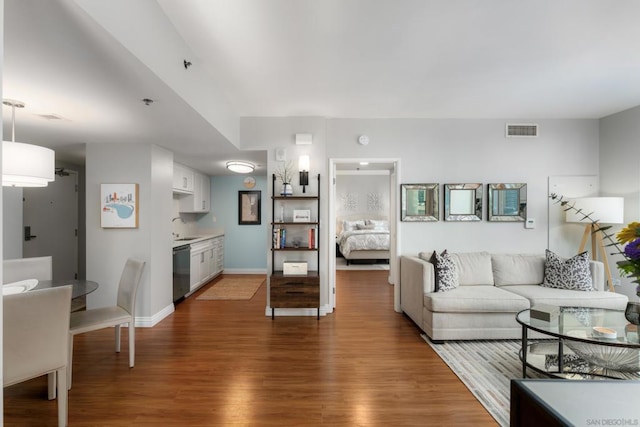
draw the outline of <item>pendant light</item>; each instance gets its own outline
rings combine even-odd
[[[45,187],[50,182],[54,181],[55,163],[55,154],[53,150],[43,147],[35,145],[15,142],[15,108],[24,108],[25,104],[20,101],[4,99],[2,104],[12,107],[12,141],[3,141],[2,146],[2,186],[27,187]]]

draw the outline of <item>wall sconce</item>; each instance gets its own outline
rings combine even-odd
[[[299,178],[300,184],[304,190],[301,192],[305,193],[306,191],[305,187],[309,184],[308,178],[310,166],[310,159],[308,155],[303,155],[299,157]]]

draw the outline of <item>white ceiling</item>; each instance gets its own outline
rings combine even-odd
[[[640,104],[640,24],[640,2],[633,0],[439,0],[145,0],[135,4],[157,9],[173,26],[191,53],[187,59],[182,52],[165,52],[180,68],[184,58],[218,85],[236,117],[265,116],[480,118],[534,119],[539,118],[599,118]],[[267,153],[241,151],[211,124],[209,113],[173,85],[144,58],[121,44],[115,30],[107,31],[80,6],[107,0],[5,0],[5,45],[3,97],[23,100],[28,107],[17,113],[17,140],[54,147],[59,158],[81,161],[84,143],[107,142],[153,142],[176,152],[176,159],[211,174],[224,174],[223,161],[245,159],[264,165]],[[149,16],[121,1],[112,6],[130,19],[132,14],[143,23]],[[162,52],[168,46],[159,38],[145,48]],[[141,28],[123,26],[116,31],[134,36]],[[5,139],[8,139],[10,109],[4,107]],[[57,114],[64,120],[46,120],[38,114]],[[146,96],[157,101],[149,107],[140,102]]]

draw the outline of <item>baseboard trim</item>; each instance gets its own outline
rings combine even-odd
[[[303,316],[316,317],[318,314],[317,308],[275,308],[275,316],[278,317],[283,316]],[[320,307],[320,316],[325,316],[332,312],[329,305],[324,305]],[[271,317],[272,314],[271,309],[268,305],[265,310],[265,316]]]
[[[135,321],[135,327],[152,327],[174,312],[176,308],[172,302],[171,304],[167,306],[159,312],[150,317],[136,316]]]
[[[229,275],[240,274],[261,274],[266,275],[267,273],[266,267],[265,269],[229,269],[225,268],[222,273],[226,275],[229,274]]]

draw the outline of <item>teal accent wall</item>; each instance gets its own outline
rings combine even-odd
[[[256,180],[256,186],[250,190],[244,187],[243,182],[245,175],[235,175],[231,176],[211,176],[211,211],[198,220],[198,229],[223,229],[225,234],[224,257],[224,269],[267,270],[267,212],[270,208],[270,204],[267,198],[267,180],[265,176],[254,176]],[[238,191],[261,191],[261,225],[238,225]]]

